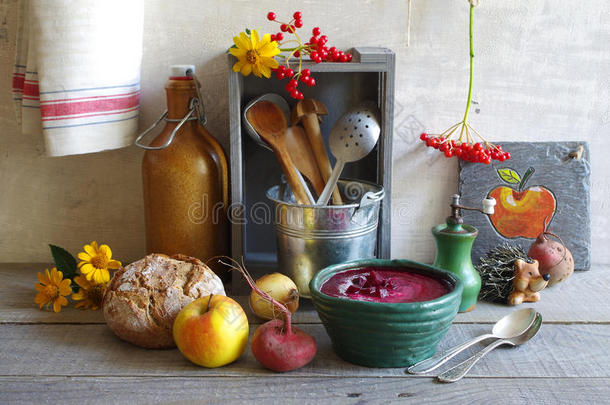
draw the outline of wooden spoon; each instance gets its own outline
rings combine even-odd
[[[263,140],[270,146],[279,162],[298,204],[309,204],[309,199],[307,194],[299,180],[299,176],[293,162],[288,153],[286,145],[286,136],[287,124],[283,111],[275,104],[268,101],[261,101],[251,106],[247,113],[247,119]]]
[[[319,196],[322,192],[325,186],[325,182],[318,167],[316,159],[306,134],[302,128],[298,126],[292,126],[287,129],[286,136],[286,143],[287,149],[296,167],[311,183],[315,191]]]

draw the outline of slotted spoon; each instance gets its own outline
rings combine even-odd
[[[327,205],[331,194],[336,185],[340,175],[346,163],[360,160],[373,150],[378,140],[380,132],[380,127],[376,117],[376,113],[373,109],[361,106],[346,113],[336,122],[330,134],[329,141],[330,149],[333,155],[337,160],[330,177],[322,193],[317,201],[316,205]]]

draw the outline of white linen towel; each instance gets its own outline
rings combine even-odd
[[[34,135],[42,131],[45,142],[46,154],[56,156],[96,152],[130,145],[137,132],[137,121],[139,110],[143,25],[143,0],[20,0],[16,53],[13,80],[13,96],[17,109],[17,119],[21,122],[23,134]]]

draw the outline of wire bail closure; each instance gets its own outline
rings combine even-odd
[[[146,150],[159,150],[164,149],[171,145],[177,133],[181,128],[185,122],[198,119],[203,127],[207,122],[207,118],[205,114],[205,109],[203,104],[198,81],[194,73],[190,69],[185,73],[189,76],[193,78],[196,90],[196,96],[191,99],[189,103],[189,112],[181,119],[171,119],[167,118],[168,110],[166,109],[156,121],[147,129],[138,136],[135,141],[135,145]],[[166,142],[160,146],[155,146],[145,145],[140,142],[145,136],[159,125],[164,120],[167,122],[178,122],[178,125],[174,128]]]

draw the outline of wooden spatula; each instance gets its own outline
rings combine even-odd
[[[247,113],[247,119],[263,140],[270,146],[279,162],[298,204],[309,204],[309,199],[307,194],[299,180],[297,171],[286,147],[286,135],[287,125],[286,120],[282,111],[276,104],[268,101],[261,101],[251,106]]]
[[[307,136],[303,129],[299,126],[292,126],[287,129],[286,136],[286,145],[289,153],[298,171],[309,180],[318,196],[323,192],[325,182],[320,172],[313,152]]]
[[[304,128],[310,142],[311,148],[313,152],[320,171],[323,177],[325,182],[329,180],[332,170],[329,159],[319,125],[319,120],[322,115],[327,115],[328,111],[323,103],[317,100],[311,99],[305,99],[298,102],[293,108],[291,114],[291,123],[294,125],[301,122]],[[333,204],[338,205],[342,204],[341,196],[337,187],[335,187],[332,194],[333,200]]]

